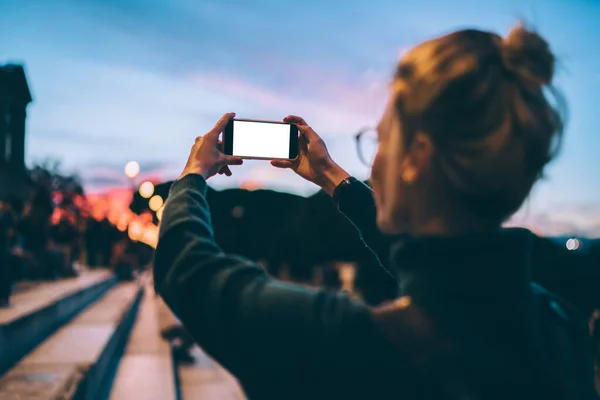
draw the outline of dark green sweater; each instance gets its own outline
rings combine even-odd
[[[399,275],[403,293],[411,296],[435,323],[437,328],[459,351],[461,359],[448,365],[441,363],[424,368],[417,367],[406,358],[407,351],[400,351],[385,340],[368,306],[343,294],[306,288],[272,279],[256,263],[241,257],[223,253],[214,240],[209,210],[205,197],[206,183],[200,175],[188,175],[173,184],[164,212],[154,262],[154,277],[156,289],[202,348],[237,377],[250,398],[264,399],[321,398],[427,398],[444,399],[436,376],[453,376],[458,370],[461,376],[475,386],[485,383],[483,398],[516,398],[514,393],[535,396],[560,392],[555,345],[547,339],[550,330],[538,306],[528,273],[532,235],[525,230],[507,230],[474,237],[403,239],[394,247],[391,264]],[[370,190],[360,182],[349,186],[338,206],[359,230],[363,239],[380,259],[386,258],[391,241],[379,233],[375,225],[375,211]],[[578,374],[584,381],[580,398],[589,398],[591,370],[587,358]],[[567,314],[579,331],[585,328],[570,309]],[[399,334],[407,328],[400,322],[397,327]]]
[[[331,370],[340,367],[355,368],[358,361],[360,368],[366,368],[371,357],[361,358],[361,349],[368,350],[361,342],[375,342],[379,348],[382,342],[371,338],[379,334],[373,328],[368,308],[362,303],[351,300],[347,295],[319,290],[313,290],[271,279],[259,265],[244,258],[223,253],[214,241],[209,211],[205,197],[206,183],[200,175],[189,175],[173,184],[163,215],[158,246],[155,253],[154,278],[156,289],[204,350],[239,378],[247,393],[262,398],[286,399],[295,398],[292,393],[284,395],[280,392],[285,389],[306,394],[304,383],[320,386],[319,380],[332,381]],[[340,353],[348,356],[340,359]]]

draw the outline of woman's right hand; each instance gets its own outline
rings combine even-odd
[[[312,128],[307,124],[303,118],[294,115],[284,118],[284,122],[294,124],[297,126],[300,133],[299,140],[299,153],[297,158],[293,160],[272,160],[271,164],[276,167],[281,168],[290,168],[303,178],[319,186],[330,195],[341,182],[350,175],[334,162],[329,154],[326,146],[324,142]]]

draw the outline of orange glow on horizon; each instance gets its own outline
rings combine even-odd
[[[139,217],[140,220],[145,224],[151,224],[153,220],[153,214],[148,211],[144,211]]]
[[[156,248],[156,247],[158,240],[158,228],[155,224],[150,224],[145,227],[144,231],[143,236],[140,241],[154,248]]]
[[[75,196],[72,203],[82,210],[82,215],[88,215],[100,221],[106,218],[121,232],[126,232],[131,240],[141,242],[155,249],[158,241],[158,226],[153,224],[154,213],[146,211],[140,215],[133,213],[129,207],[132,200],[133,193],[131,188],[125,187],[108,190],[104,192],[89,193],[84,196]],[[53,224],[57,224],[61,219],[67,218],[74,223],[76,215],[71,211],[55,207],[51,219]],[[154,196],[155,198],[153,202],[155,206],[160,203],[160,207],[157,208],[162,215],[163,203],[163,199],[159,196]],[[62,200],[62,196],[53,195],[53,200]]]
[[[128,230],[128,234],[129,238],[133,241],[139,241],[143,236],[144,232],[144,228],[142,224],[138,221],[133,221],[129,226]]]
[[[134,217],[134,213],[129,208],[132,198],[132,190],[129,188],[115,188],[102,193],[94,193],[86,195],[86,199],[89,205],[91,214],[96,220],[101,220],[107,216],[116,226],[121,222],[123,218],[127,218],[128,220]]]
[[[241,188],[249,191],[253,191],[257,190],[265,188],[264,187],[264,185],[258,181],[250,180],[246,180],[241,184]]]

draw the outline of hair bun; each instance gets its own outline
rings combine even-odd
[[[503,61],[506,68],[518,76],[528,80],[533,81],[541,85],[547,85],[551,83],[554,74],[555,58],[550,49],[548,42],[535,32],[527,29],[523,24],[519,24],[509,32],[508,36],[502,40],[502,45]]]

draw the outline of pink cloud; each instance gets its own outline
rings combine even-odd
[[[333,75],[326,75],[315,70],[293,69],[291,72],[290,83],[278,91],[236,77],[204,72],[190,73],[190,80],[198,85],[211,90],[217,90],[226,95],[243,101],[261,110],[267,110],[271,115],[275,112],[283,116],[290,114],[301,114],[317,129],[337,133],[354,133],[363,126],[375,124],[386,100],[387,90],[383,82],[375,80],[373,77],[352,79],[348,78],[342,79]]]
[[[545,235],[551,236],[568,235],[591,237],[600,237],[600,205],[587,204],[578,206],[556,206],[546,212],[531,213],[526,209],[520,210],[507,224],[507,226],[522,226]]]

